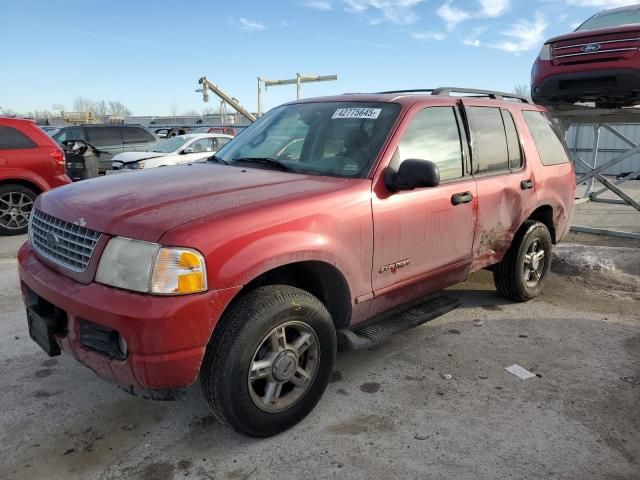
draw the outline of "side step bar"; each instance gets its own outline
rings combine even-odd
[[[459,300],[444,296],[439,296],[403,312],[387,316],[362,325],[356,325],[353,329],[345,328],[338,331],[344,344],[355,351],[367,348],[393,335],[418,326],[445,314],[457,308],[460,304]]]

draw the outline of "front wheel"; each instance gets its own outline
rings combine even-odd
[[[36,192],[29,188],[18,184],[8,184],[0,187],[0,235],[14,235],[23,234],[27,232],[29,216],[33,207],[34,202],[37,196]]]
[[[314,408],[327,386],[333,367],[336,351],[336,333],[330,314],[317,298],[305,291],[293,287],[276,285],[257,288],[238,300],[222,318],[211,339],[201,369],[201,381],[204,395],[212,412],[221,422],[229,425],[240,433],[257,437],[266,437],[282,432],[299,422]]]
[[[529,220],[524,223],[516,234],[510,247],[502,261],[494,268],[493,273],[494,282],[499,293],[509,299],[521,302],[532,299],[540,295],[551,265],[552,243],[551,236],[546,226],[540,222]]]

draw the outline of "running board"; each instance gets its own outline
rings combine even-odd
[[[459,300],[443,296],[439,296],[402,313],[390,315],[364,325],[357,325],[353,329],[345,328],[338,331],[347,347],[354,350],[361,350],[379,342],[391,336],[418,326],[445,314],[457,308],[460,304]]]

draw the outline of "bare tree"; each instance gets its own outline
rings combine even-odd
[[[123,118],[131,115],[131,111],[122,103],[119,101],[108,101],[108,110],[110,115],[119,117]]]
[[[200,115],[200,113],[198,111],[194,110],[187,110],[182,113],[183,116],[195,116],[199,117]]]
[[[216,114],[218,112],[211,107],[206,107],[202,109],[201,113],[203,116],[212,115]]]
[[[109,112],[107,104],[104,100],[100,100],[100,101],[95,102],[94,106],[95,108],[94,114],[95,113],[100,122],[104,123],[107,121],[108,113]]]
[[[175,116],[174,117],[178,115],[178,108],[176,104],[175,103],[171,103],[170,108],[170,112],[171,116]]]
[[[78,112],[87,113],[91,113],[95,111],[95,103],[92,99],[85,97],[76,97],[73,102],[73,107],[74,111]]]
[[[527,98],[530,98],[530,89],[529,85],[525,84],[517,84],[514,88],[513,93],[514,93],[518,95],[523,96]]]

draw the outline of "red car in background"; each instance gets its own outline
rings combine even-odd
[[[34,202],[38,194],[56,187],[72,182],[65,173],[65,157],[62,148],[32,121],[23,119],[0,117],[0,235],[13,235],[27,233],[28,219]]]
[[[539,56],[533,66],[531,78],[531,90],[533,101],[543,105],[555,105],[560,103],[595,102],[597,107],[612,108],[640,104],[640,4],[620,8],[605,10],[596,14],[581,25],[572,33],[550,39],[543,46]]]

